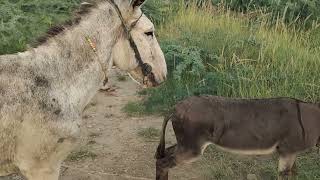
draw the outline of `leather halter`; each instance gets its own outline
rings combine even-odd
[[[131,35],[131,30],[137,23],[141,18],[143,14],[142,12],[141,16],[137,20],[128,27],[127,26],[125,23],[124,19],[120,10],[118,6],[114,1],[115,0],[107,0],[115,9],[121,21],[123,28],[125,32],[130,45],[134,52],[136,60],[137,60],[138,64],[141,69],[144,76],[144,84],[145,82],[145,77],[146,77],[152,73],[152,67],[148,63],[144,63],[142,59],[141,55],[136,44]]]

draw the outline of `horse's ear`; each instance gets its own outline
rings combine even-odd
[[[131,2],[131,6],[134,8],[139,7],[147,0],[132,0]]]
[[[90,12],[91,7],[95,6],[96,5],[90,2],[82,2],[80,5],[80,7],[78,11],[77,12],[79,15],[86,14],[89,12]]]
[[[79,5],[82,7],[90,7],[94,6],[94,4],[90,2],[83,2]]]

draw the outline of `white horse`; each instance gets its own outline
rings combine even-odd
[[[95,5],[86,3],[85,6],[91,6],[89,12],[87,8],[81,10],[82,17],[69,22],[69,27],[54,27],[49,33],[49,38],[42,39],[42,44],[37,47],[22,53],[0,56],[0,177],[19,171],[30,180],[57,180],[59,176],[59,170],[62,162],[73,149],[77,143],[81,121],[81,114],[84,108],[106,80],[107,72],[110,66],[115,65],[119,68],[128,72],[138,81],[150,87],[158,85],[165,80],[167,72],[164,56],[154,34],[154,27],[150,20],[141,12],[140,7],[145,0],[103,0],[97,0]]]

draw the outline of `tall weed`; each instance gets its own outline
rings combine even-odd
[[[301,31],[294,28],[290,28],[280,20],[271,25],[269,18],[265,18],[263,14],[259,15],[259,20],[253,19],[245,15],[235,13],[224,8],[204,7],[200,9],[194,6],[186,8],[183,4],[175,15],[168,18],[166,22],[158,27],[158,33],[167,62],[169,71],[169,77],[167,82],[159,88],[145,91],[148,97],[142,104],[144,111],[156,113],[169,111],[176,102],[191,95],[210,94],[230,97],[255,98],[276,97],[280,96],[293,97],[308,101],[319,102],[320,98],[320,54],[319,41],[320,37],[319,30],[314,27],[307,31]],[[228,154],[217,150],[213,147],[209,147],[202,160],[198,165],[203,171],[203,179],[246,179],[248,174],[254,174],[260,179],[277,179],[277,158],[273,157],[263,160],[254,157],[246,158]],[[319,167],[319,157],[315,151],[311,151],[298,158],[299,179],[311,180],[320,178]]]
[[[256,22],[244,16],[238,15],[230,11],[213,9],[209,7],[204,9],[181,7],[177,14],[160,27],[158,33],[162,42],[162,48],[166,55],[170,76],[169,81],[162,87],[148,92],[150,97],[145,103],[150,110],[157,112],[169,109],[177,101],[191,95],[204,94],[209,94],[234,97],[252,98],[285,96],[292,97],[315,102],[320,100],[320,52],[316,41],[311,41],[316,38],[309,39],[311,32],[298,31],[288,28],[280,23],[270,29],[268,20]],[[318,38],[317,32],[314,37]]]

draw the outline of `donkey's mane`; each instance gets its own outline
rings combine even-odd
[[[45,43],[51,38],[56,36],[61,33],[66,29],[79,24],[83,16],[84,16],[90,13],[93,8],[97,7],[98,1],[99,0],[90,0],[92,1],[87,1],[81,4],[79,8],[74,11],[71,19],[59,24],[50,27],[44,35],[39,37],[32,45],[32,47],[36,47],[41,45]]]

